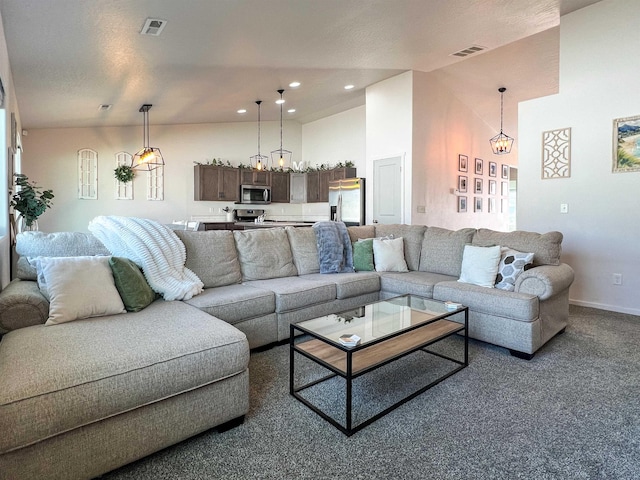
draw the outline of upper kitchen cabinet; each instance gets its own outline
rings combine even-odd
[[[271,201],[277,203],[289,203],[290,183],[289,172],[279,171],[270,171],[271,181]]]
[[[207,165],[194,165],[194,200],[199,201],[239,201],[240,171],[235,168],[221,166]]]
[[[307,173],[289,173],[290,183],[290,203],[307,203]]]
[[[338,180],[346,178],[352,178],[356,177],[356,168],[350,167],[343,167],[333,169],[316,171],[307,173],[307,202],[311,203],[320,202],[328,202],[329,190],[329,182],[333,180]]]
[[[270,178],[271,176],[269,171],[248,169],[240,169],[240,185],[262,185],[266,186],[270,185]]]

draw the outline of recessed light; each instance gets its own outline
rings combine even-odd
[[[296,111],[296,109],[295,109],[291,108],[293,109],[288,109],[287,112],[290,113],[295,113]]]
[[[244,114],[248,111],[245,109],[240,109],[236,111],[238,112],[236,113],[240,114]]]
[[[301,84],[300,82],[296,81],[289,83],[289,87],[294,88],[296,88],[300,86]]]
[[[345,90],[349,90],[354,88],[354,85],[350,84],[349,85],[345,85],[344,88]]]

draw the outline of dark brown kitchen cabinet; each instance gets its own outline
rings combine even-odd
[[[270,178],[271,176],[269,171],[248,169],[240,169],[240,185],[264,185],[266,186],[270,184]]]
[[[348,167],[343,167],[327,170],[323,170],[307,173],[307,202],[311,203],[320,202],[328,202],[329,190],[329,181],[347,178],[352,178],[356,177],[356,168]]]
[[[289,172],[283,172],[274,171],[270,172],[271,178],[271,201],[274,203],[289,203],[290,185]]]
[[[239,201],[239,182],[240,178],[238,169],[229,167],[209,165],[194,165],[194,200],[199,201]]]

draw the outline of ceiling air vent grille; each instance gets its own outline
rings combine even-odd
[[[464,57],[475,54],[482,51],[486,50],[486,47],[481,46],[477,45],[473,45],[464,49],[451,54],[451,56]]]
[[[143,35],[159,36],[163,30],[167,22],[166,20],[147,18],[145,23],[140,33]]]

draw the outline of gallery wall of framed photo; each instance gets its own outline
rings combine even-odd
[[[458,154],[458,169],[456,195],[457,199],[457,213],[463,213],[470,212],[479,213],[483,212],[504,214],[508,213],[509,177],[509,164],[488,161],[474,156],[471,161],[469,156],[464,154]]]

